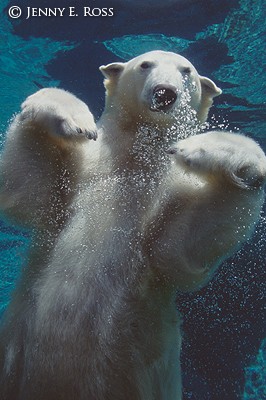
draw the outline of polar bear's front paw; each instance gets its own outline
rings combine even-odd
[[[260,187],[264,184],[266,177],[266,157],[264,153],[257,143],[251,139],[241,135],[224,132],[220,132],[214,131],[192,137],[179,141],[176,146],[169,149],[168,153],[174,155],[176,162],[187,170],[195,173],[199,175],[208,176],[219,180],[224,179],[230,180],[234,184],[242,188],[256,188]]]
[[[93,116],[90,111],[87,105],[73,95],[61,89],[53,88],[40,89],[41,90],[27,98],[22,105],[22,110],[20,116],[20,121],[23,123],[27,123],[37,125],[41,131],[46,131],[52,136],[65,139],[91,139],[96,140],[97,136],[97,131]]]

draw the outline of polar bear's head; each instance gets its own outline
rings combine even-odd
[[[180,107],[181,98],[185,91],[189,94],[188,99],[189,105],[197,112],[197,116],[200,122],[206,121],[209,109],[212,104],[212,99],[222,93],[221,90],[217,87],[213,81],[205,77],[199,75],[194,66],[185,58],[177,54],[171,52],[157,51],[152,51],[137,57],[125,63],[119,62],[99,67],[105,78],[106,96],[106,110],[113,109],[117,111],[119,109],[131,116],[155,120],[169,116]]]

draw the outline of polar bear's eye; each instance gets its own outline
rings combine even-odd
[[[142,70],[151,68],[153,64],[152,63],[147,61],[148,62],[142,62],[142,63],[140,66]]]
[[[182,73],[186,74],[190,74],[191,72],[191,68],[189,67],[184,67],[182,71]]]

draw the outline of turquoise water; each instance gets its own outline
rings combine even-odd
[[[141,53],[158,48],[183,54],[195,64],[203,75],[210,76],[223,90],[223,95],[216,102],[210,118],[210,126],[241,130],[256,138],[266,150],[265,97],[264,69],[265,61],[265,31],[266,17],[262,1],[245,0],[220,2],[171,0],[163,4],[159,1],[145,2],[116,0],[111,3],[117,11],[112,21],[100,20],[86,21],[80,17],[74,21],[67,19],[62,20],[32,19],[10,19],[7,15],[8,7],[14,4],[6,0],[2,0],[0,7],[0,81],[1,103],[0,126],[0,144],[3,145],[7,125],[19,108],[24,98],[42,86],[60,86],[72,91],[88,103],[97,116],[102,110],[104,96],[101,77],[98,71],[98,65],[117,60],[127,60]],[[191,365],[185,365],[185,388],[184,399],[194,400],[193,392],[201,393],[201,400],[219,398],[217,376],[213,377],[211,359],[218,355],[225,336],[240,349],[232,361],[231,372],[237,370],[236,377],[227,387],[228,399],[261,400],[266,398],[265,383],[265,325],[263,321],[265,303],[264,270],[266,254],[265,221],[263,215],[254,238],[240,253],[224,266],[207,288],[200,292],[186,297],[181,295],[177,299],[178,306],[187,316],[184,322],[187,337],[192,341],[185,342],[185,352],[201,360],[203,355],[192,350],[194,345],[199,349],[199,343],[192,332],[199,328],[198,335],[206,334],[209,339],[212,335],[217,355],[211,352],[204,372],[200,366],[194,371],[195,379],[190,378]],[[30,233],[13,226],[2,218],[0,224],[0,314],[6,308],[13,288],[19,277],[21,269],[26,263],[26,256],[30,241]],[[28,6],[36,6],[33,2],[19,1],[23,11]],[[226,355],[221,354],[217,364],[221,371]],[[59,7],[73,5],[69,0],[62,0]],[[38,6],[49,6],[49,1],[38,1]],[[215,340],[217,330],[224,336]],[[102,8],[106,2],[95,1]],[[237,385],[241,375],[244,383]],[[225,370],[224,387],[228,380]],[[257,315],[258,322],[252,315]],[[93,57],[88,56],[93,51]]]

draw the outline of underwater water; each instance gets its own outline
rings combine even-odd
[[[8,11],[14,2],[6,0],[0,0],[0,75],[1,109],[0,119],[1,147],[4,142],[6,128],[25,97],[44,86],[58,86],[71,91],[87,103],[97,118],[104,107],[104,91],[99,66],[113,61],[126,60],[149,50],[158,49],[177,52],[188,58],[197,68],[200,74],[212,78],[224,93],[216,99],[209,118],[210,127],[240,130],[257,140],[266,152],[265,85],[264,69],[265,61],[265,36],[266,14],[263,0],[169,0],[165,1],[111,0],[78,1],[77,11],[91,3],[95,7],[113,7],[115,12],[113,17],[86,18],[82,17],[27,17],[28,7],[37,7],[33,0],[15,2],[22,10],[21,18],[9,18]],[[219,271],[206,288],[194,293],[177,295],[177,306],[183,315],[184,340],[182,361],[183,365],[184,400],[216,400],[225,399],[262,400],[266,398],[266,387],[265,360],[266,356],[265,305],[266,222],[263,213],[253,237],[237,254],[223,264]],[[2,217],[0,224],[0,314],[6,308],[22,267],[26,264],[26,256],[30,241],[30,233],[10,224]],[[38,7],[73,7],[73,0],[61,0],[59,5],[55,1],[39,0]]]

